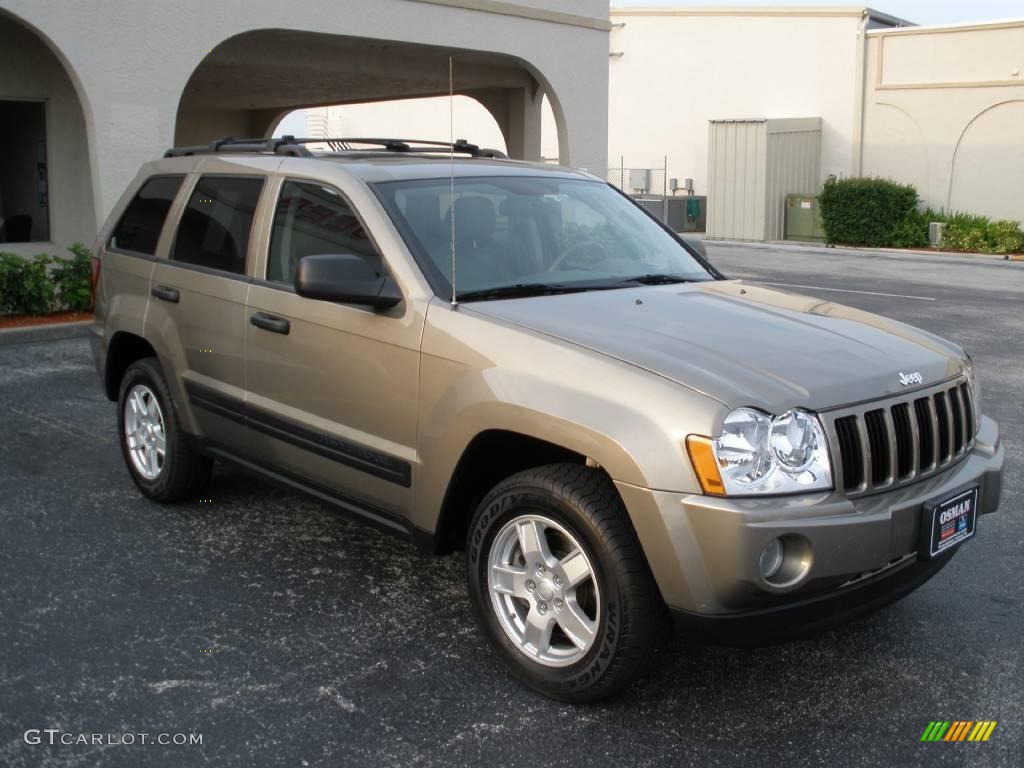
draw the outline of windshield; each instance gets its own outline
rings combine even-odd
[[[674,238],[634,204],[606,184],[584,180],[542,177],[476,177],[454,179],[454,205],[450,178],[377,183],[373,186],[440,296],[451,297],[452,255],[452,215],[455,221],[456,283],[459,301],[622,287],[641,284],[713,280],[713,276]]]

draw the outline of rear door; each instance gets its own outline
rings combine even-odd
[[[142,336],[144,329],[144,320],[149,300],[150,281],[162,232],[175,199],[186,177],[185,173],[173,174],[158,174],[148,176],[125,207],[105,244],[102,254],[102,290],[97,297],[97,314],[103,318],[105,326],[112,331],[125,331]]]
[[[299,297],[292,288],[298,260],[310,254],[341,253],[360,255],[381,271],[392,273],[366,226],[347,197],[338,188],[311,180],[284,179],[277,182],[269,239],[263,252],[268,255],[249,292],[246,348],[247,413],[254,446],[276,472],[302,478],[308,485],[354,503],[359,512],[386,526],[405,529],[402,515],[411,507],[415,448],[419,347],[424,315],[408,300],[385,312]]]
[[[168,258],[158,260],[151,279],[151,299],[145,334],[162,355],[165,371],[173,371],[175,396],[192,407],[180,409],[187,431],[202,436],[212,443],[234,448],[245,444],[244,405],[245,387],[244,352],[246,321],[245,305],[250,282],[247,271],[254,217],[266,179],[261,175],[202,172],[208,164],[206,160],[190,178],[191,190],[183,204]]]

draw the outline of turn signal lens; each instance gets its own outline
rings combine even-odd
[[[705,494],[714,495],[725,495],[725,490],[711,440],[705,437],[692,435],[687,438],[686,443],[692,466]]]

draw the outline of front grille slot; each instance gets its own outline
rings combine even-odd
[[[908,403],[900,403],[891,409],[897,449],[897,479],[902,480],[911,476],[915,469],[914,462],[914,443],[910,412],[910,407]]]
[[[871,455],[871,475],[872,483],[876,486],[885,484],[889,477],[889,471],[890,459],[888,433],[883,410],[879,409],[865,413],[865,423],[867,428],[869,444]]]
[[[934,388],[904,399],[897,396],[864,406],[836,411],[831,421],[831,436],[834,458],[842,473],[842,488],[849,495],[854,496],[908,484],[941,471],[968,453],[973,444],[976,427],[974,405],[969,386],[962,381]]]
[[[839,450],[845,490],[849,491],[858,489],[864,481],[863,465],[861,456],[862,452],[856,416],[850,416],[835,420],[835,429],[839,444]]]
[[[960,390],[963,402],[967,429],[966,436],[966,441],[969,442],[973,439],[975,433],[974,412],[974,405],[971,394],[970,389],[966,383],[960,385]]]
[[[935,393],[934,399],[937,418],[938,422],[939,444],[939,463],[946,463],[952,457],[950,427],[950,414],[948,408],[948,402],[944,392]]]
[[[953,434],[954,434],[952,450],[953,454],[959,454],[963,447],[964,443],[964,431],[963,414],[958,387],[949,390],[948,396],[952,412]]]
[[[922,473],[934,467],[935,463],[935,439],[930,402],[929,398],[920,398],[914,401],[915,412],[917,420],[919,445],[918,473]]]

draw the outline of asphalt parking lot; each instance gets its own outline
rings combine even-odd
[[[1024,601],[1021,461],[1024,389],[1024,264],[977,260],[798,252],[710,244],[711,259],[726,274],[778,284],[912,323],[966,345],[980,369],[985,410],[1001,422],[1008,451],[1002,510],[981,520],[978,534],[937,577],[906,599],[868,618],[808,640],[756,650],[701,646],[678,636],[659,654],[656,674],[611,703],[573,708],[539,698],[514,684],[492,656],[469,611],[461,555],[429,560],[398,540],[344,520],[328,507],[230,471],[217,471],[207,501],[164,508],[143,500],[130,481],[115,440],[115,407],[101,395],[84,339],[0,348],[0,766],[452,766],[862,766],[929,765],[1020,766],[1024,760]],[[202,733],[202,746],[26,745],[23,732],[46,727],[74,733]],[[929,720],[998,720],[988,743],[919,743]]]

